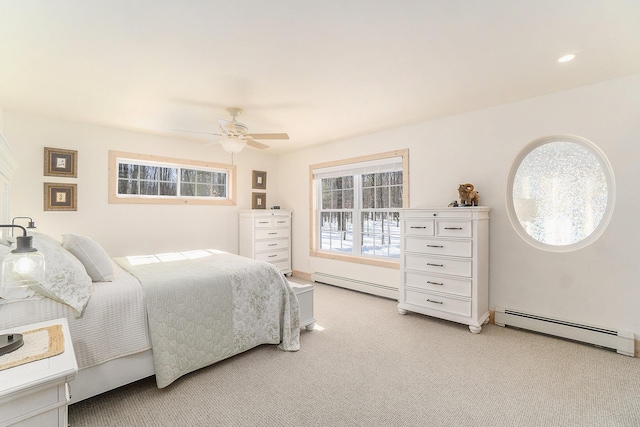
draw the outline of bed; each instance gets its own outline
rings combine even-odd
[[[61,242],[40,233],[34,233],[34,247],[43,252],[47,261],[47,289],[15,300],[0,298],[0,330],[62,317],[67,318],[80,371],[71,385],[72,403],[155,374],[158,387],[166,387],[183,375],[263,344],[272,344],[284,351],[299,350],[299,311],[298,302],[292,288],[276,267],[270,264],[211,249],[136,257],[109,258],[98,244],[86,236],[66,235]],[[0,257],[9,250],[5,241],[0,247]]]

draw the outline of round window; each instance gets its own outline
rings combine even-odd
[[[538,248],[554,251],[570,251],[584,247],[596,240],[602,234],[612,215],[615,196],[615,187],[614,176],[610,165],[604,154],[596,145],[585,139],[575,136],[561,135],[537,139],[524,148],[514,162],[509,175],[507,187],[507,205],[509,218],[515,229],[524,240]]]

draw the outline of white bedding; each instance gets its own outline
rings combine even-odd
[[[299,347],[299,310],[297,300],[293,291],[278,269],[272,264],[210,249],[161,256],[116,258],[116,262],[139,279],[143,289],[152,344],[157,385],[161,388],[167,386],[182,375],[262,344],[279,344],[279,348],[286,351],[297,351]]]
[[[120,357],[141,352],[151,348],[147,327],[146,313],[141,286],[138,280],[113,262],[114,268],[114,278],[112,282],[97,282],[93,284],[93,292],[80,318],[76,318],[77,314],[70,306],[46,298],[0,304],[0,329],[11,328],[27,324],[64,317],[68,320],[70,330],[79,368],[84,369]]]

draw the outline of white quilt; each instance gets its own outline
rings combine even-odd
[[[169,254],[141,257],[115,258],[116,262],[139,279],[142,284],[147,311],[158,388],[165,387],[182,375],[262,344],[279,344],[280,350],[295,351],[299,349],[299,312],[297,300],[292,290],[277,268],[270,264],[214,250],[203,250],[176,254]]]

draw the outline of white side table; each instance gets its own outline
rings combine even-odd
[[[67,427],[68,423],[67,409],[70,398],[68,383],[73,379],[78,371],[78,367],[66,319],[62,318],[56,320],[31,324],[5,331],[0,331],[0,333],[14,332],[19,333],[61,323],[64,336],[64,352],[56,356],[27,363],[0,371],[0,427],[9,426],[29,426],[46,427],[50,426]]]

